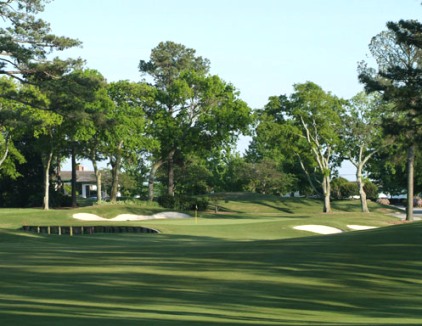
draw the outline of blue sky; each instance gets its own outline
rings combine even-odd
[[[198,54],[211,60],[211,72],[231,83],[240,91],[241,97],[253,108],[262,108],[270,95],[291,94],[293,84],[311,81],[340,97],[350,98],[363,89],[357,79],[357,63],[362,60],[370,61],[368,46],[371,38],[383,30],[387,21],[396,21],[400,19],[422,19],[421,0],[220,0],[55,0],[46,6],[43,16],[50,23],[54,33],[77,38],[83,42],[83,47],[70,50],[60,55],[66,57],[81,57],[87,61],[87,67],[97,69],[110,81],[123,80],[141,81],[141,77],[137,67],[141,59],[148,60],[151,50],[162,41],[174,41],[196,50]]]
[[[197,54],[210,59],[212,73],[233,84],[241,93],[241,97],[253,108],[262,108],[270,95],[290,94],[293,84],[312,81],[339,97],[350,98],[363,88],[357,81],[357,61],[367,60],[368,47],[371,37],[384,30],[387,20],[420,19],[422,15],[421,0],[212,0],[205,1],[195,0],[55,0],[46,6],[43,17],[50,22],[53,32],[81,39],[84,47],[65,52],[64,56],[79,56],[87,60],[87,66],[98,70],[110,81],[125,79],[136,81],[141,79],[137,66],[141,59],[148,60],[151,51],[159,42],[171,40],[196,50]]]

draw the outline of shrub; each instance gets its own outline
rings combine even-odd
[[[72,197],[63,193],[54,191],[55,192],[50,192],[50,206],[53,207],[57,208],[58,207],[71,207],[72,205]]]
[[[384,205],[390,205],[390,201],[386,198],[380,198],[375,201],[379,204]]]
[[[331,195],[333,199],[337,200],[346,199],[358,194],[358,188],[356,182],[351,182],[344,178],[341,177],[333,179],[331,186]]]
[[[198,197],[184,196],[173,196],[165,195],[159,197],[158,200],[159,205],[165,208],[171,209],[175,209],[184,211],[191,210],[195,210],[196,208],[201,211],[207,210],[209,203],[208,197],[202,197],[196,198]]]
[[[207,209],[208,207],[209,201],[207,197],[202,197],[196,198],[198,197],[184,196],[179,196],[177,197],[176,198],[176,207],[174,207],[180,210],[193,210],[198,209],[199,211],[203,211]]]
[[[208,207],[209,203],[209,199],[206,197],[196,198],[196,204],[198,208],[198,210],[203,211],[205,211]]]
[[[377,185],[368,180],[365,180],[364,190],[368,199],[375,200],[378,196],[378,192],[379,190]]]
[[[176,200],[174,196],[167,195],[163,195],[159,197],[158,196],[157,202],[158,200],[159,205],[165,208],[172,209],[174,209],[176,205]]]

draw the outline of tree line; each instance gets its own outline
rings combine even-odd
[[[412,219],[413,194],[421,189],[420,171],[414,167],[420,162],[421,89],[422,83],[421,63],[422,25],[410,19],[387,23],[387,30],[373,37],[368,47],[377,64],[376,69],[361,61],[357,76],[366,90],[347,100],[337,97],[311,81],[294,85],[294,93],[271,96],[263,109],[252,110],[241,98],[235,86],[210,73],[210,61],[196,54],[195,50],[171,41],[162,42],[152,49],[148,60],[140,59],[138,69],[144,79],[138,83],[124,80],[109,83],[100,72],[87,68],[81,59],[50,59],[54,52],[81,45],[78,40],[52,34],[48,23],[36,17],[44,7],[44,0],[8,0],[0,3],[0,14],[6,24],[0,30],[0,200],[6,205],[24,206],[43,203],[45,210],[62,195],[64,186],[60,177],[60,164],[70,156],[72,164],[72,205],[76,206],[76,163],[80,158],[92,161],[97,184],[97,200],[101,202],[102,187],[106,178],[111,201],[116,201],[119,188],[134,189],[152,200],[158,194],[169,196],[206,193],[212,191],[232,191],[247,190],[281,195],[299,190],[303,193],[322,196],[324,212],[330,213],[334,183],[341,184],[337,169],[344,160],[349,160],[356,168],[357,187],[363,212],[368,212],[366,194],[371,180],[383,190],[392,193],[407,189],[407,218]],[[235,146],[240,134],[252,136],[251,144],[242,158],[236,151]],[[109,170],[105,171],[97,167],[100,161],[108,161]]]

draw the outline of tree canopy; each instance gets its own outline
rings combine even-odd
[[[80,45],[81,41],[63,36],[58,36],[52,33],[49,23],[37,17],[37,14],[44,10],[44,4],[48,1],[44,0],[8,0],[0,2],[0,16],[5,23],[4,27],[0,28],[0,74],[8,75],[21,81],[26,81],[25,77],[31,75],[37,74],[46,78],[50,78],[62,74],[68,64],[75,60],[62,61],[58,59],[51,61],[46,61],[48,55],[56,51],[61,51],[68,48]]]
[[[339,131],[341,127],[340,116],[343,110],[343,101],[325,91],[319,86],[311,82],[306,83],[294,85],[294,92],[289,96],[271,97],[263,112],[259,114],[258,123],[254,145],[258,153],[264,157],[270,157],[274,159],[283,161],[287,160],[291,162],[295,159],[299,164],[310,185],[315,191],[324,194],[324,212],[330,212],[330,181],[336,162],[335,158],[339,151],[341,141]]]
[[[146,108],[147,117],[151,120],[151,131],[154,137],[159,143],[159,151],[155,154],[155,158],[159,165],[167,162],[168,172],[168,192],[169,196],[174,196],[174,157],[177,152],[186,153],[192,152],[201,153],[208,153],[214,148],[235,140],[238,133],[246,132],[251,120],[250,109],[245,102],[240,99],[238,93],[232,85],[223,81],[218,76],[209,74],[209,61],[195,54],[195,50],[173,42],[165,42],[160,44],[151,51],[150,61],[146,62],[142,60],[139,65],[141,73],[147,74],[153,78],[156,90],[154,103]]]
[[[154,184],[166,190],[167,198],[217,191],[251,191],[281,195],[300,190],[301,194],[312,195],[324,198],[323,212],[331,212],[331,194],[340,199],[354,194],[355,185],[339,177],[337,170],[342,160],[349,159],[357,168],[356,175],[363,211],[368,212],[365,189],[375,188],[367,177],[383,189],[403,190],[401,179],[406,173],[408,198],[407,219],[411,219],[414,190],[421,185],[418,166],[421,162],[420,145],[422,138],[422,24],[411,19],[387,23],[387,29],[372,38],[369,48],[378,66],[374,69],[364,62],[359,65],[359,77],[367,94],[359,93],[347,102],[311,81],[294,84],[292,93],[269,97],[265,107],[253,112],[234,85],[211,71],[211,61],[197,54],[196,50],[172,41],[161,42],[151,50],[149,58],[139,61],[138,70],[142,78],[139,82],[123,80],[110,82],[98,71],[86,67],[82,59],[71,58],[66,60],[53,57],[55,53],[82,44],[77,39],[53,34],[49,23],[39,18],[48,0],[0,0],[0,13],[3,23],[0,29],[0,141],[0,186],[16,182],[11,186],[7,185],[0,195],[12,204],[10,193],[18,194],[21,187],[27,199],[36,187],[19,181],[20,175],[44,186],[44,207],[48,209],[50,195],[64,191],[59,177],[62,158],[72,157],[72,204],[76,207],[76,161],[82,159],[92,160],[97,180],[97,199],[101,201],[101,174],[110,182],[110,194],[113,201],[117,200],[119,186],[128,194],[134,191],[142,192],[148,178],[150,201],[155,196]],[[254,136],[245,157],[235,151],[236,142],[241,134]],[[98,166],[99,161],[106,162],[110,171],[101,171]],[[30,201],[39,205],[41,196],[33,196]]]
[[[383,127],[386,134],[394,136],[397,141],[407,145],[407,196],[408,200],[407,209],[407,219],[411,221],[413,212],[414,178],[414,170],[415,154],[419,147],[422,137],[422,50],[421,46],[422,24],[416,21],[406,21],[402,20],[396,23],[392,22],[387,23],[387,30],[373,37],[370,46],[370,50],[378,65],[378,69],[370,68],[364,63],[361,64],[359,78],[365,86],[365,90],[369,92],[380,92],[384,100],[391,104],[391,109],[383,117]]]
[[[374,155],[387,147],[389,140],[384,137],[381,126],[381,118],[386,107],[386,103],[383,103],[378,93],[373,93],[368,95],[362,92],[350,99],[345,107],[346,111],[341,115],[342,123],[347,127],[340,131],[343,144],[342,152],[342,156],[350,161],[356,167],[356,178],[358,186],[361,203],[362,212],[369,213],[366,197],[364,172],[368,162]]]

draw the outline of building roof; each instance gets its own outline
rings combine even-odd
[[[96,183],[96,179],[95,172],[93,171],[76,171],[76,182],[81,183]],[[73,173],[70,171],[61,171],[60,174],[62,182],[70,182],[72,177],[71,174]]]

